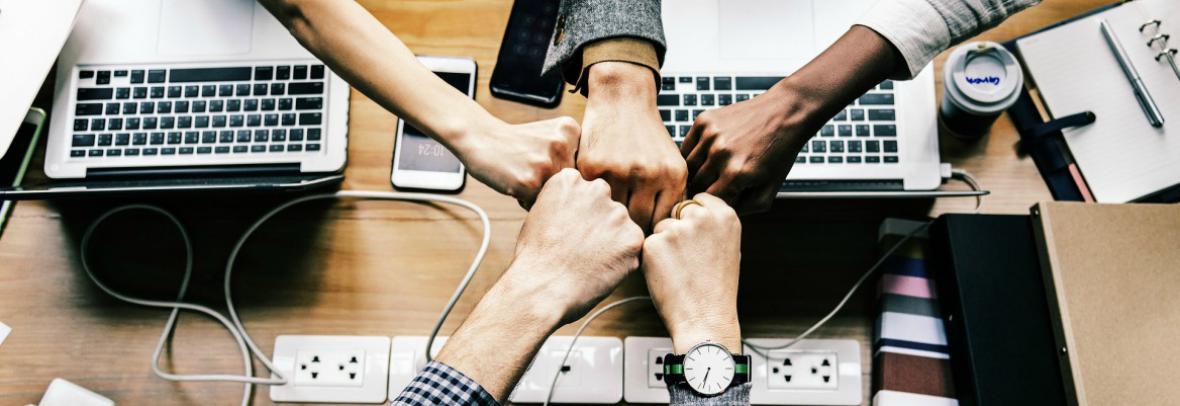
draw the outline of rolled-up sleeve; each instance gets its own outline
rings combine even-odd
[[[557,69],[561,70],[567,82],[576,83],[580,77],[583,66],[582,60],[584,47],[593,42],[613,38],[630,38],[642,40],[651,44],[655,51],[656,64],[662,63],[665,50],[665,42],[661,16],[661,5],[659,0],[562,0],[558,19],[544,65],[544,74]],[[648,65],[639,61],[632,62]]]
[[[905,60],[907,70],[897,75],[897,79],[912,78],[942,51],[999,24],[1013,14],[1031,6],[1038,4],[1041,0],[880,0],[858,20],[857,24],[870,28],[888,40],[899,52]]]

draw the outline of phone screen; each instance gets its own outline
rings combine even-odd
[[[405,170],[452,173],[461,173],[461,162],[453,153],[440,143],[427,136],[420,130],[405,122],[403,132],[398,149],[400,155],[398,169]],[[452,86],[466,94],[471,80],[471,75],[466,73],[435,72],[439,77]]]

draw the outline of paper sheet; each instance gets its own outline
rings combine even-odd
[[[72,27],[82,0],[63,0],[41,1],[19,0],[0,0],[0,54],[5,59],[0,65],[0,109],[0,158],[5,155],[11,142],[58,54],[61,50]]]
[[[1064,137],[1088,185],[1098,202],[1119,203],[1131,201],[1180,182],[1180,83],[1165,62],[1155,62],[1152,50],[1145,45],[1147,36],[1138,32],[1139,25],[1153,18],[1163,20],[1163,33],[1173,29],[1180,35],[1180,7],[1171,0],[1138,0],[1018,41],[1023,59],[1052,117],[1060,117],[1088,110],[1095,113],[1098,121],[1088,126],[1063,130]],[[1131,86],[1099,31],[1099,18],[1105,18],[1112,27],[1163,114],[1166,122],[1162,128],[1151,127],[1131,90]]]

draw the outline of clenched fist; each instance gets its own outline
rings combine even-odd
[[[545,302],[562,310],[564,323],[578,319],[614,289],[627,274],[637,269],[644,236],[642,230],[630,220],[626,209],[620,204],[611,200],[610,188],[604,180],[585,181],[574,169],[566,169],[554,176],[545,184],[523,225],[518,238],[515,261],[503,277],[518,286],[526,286],[525,290],[546,298]]]
[[[698,194],[693,199],[700,204],[685,205],[679,219],[668,218],[656,225],[655,232],[645,241],[643,272],[655,306],[671,335],[676,353],[684,353],[694,345],[704,341],[718,342],[732,351],[741,351],[740,330],[737,314],[737,296],[740,260],[741,225],[735,211],[719,198],[706,194]]]
[[[620,62],[601,62],[591,67],[588,102],[584,117],[577,166],[586,178],[604,178],[611,186],[613,199],[626,205],[631,218],[645,230],[651,230],[655,223],[668,216],[673,205],[682,199],[687,176],[687,166],[661,121],[655,101],[656,90],[651,70],[643,66]]]
[[[496,190],[517,199],[521,206],[527,208],[532,205],[539,191],[548,179],[562,169],[574,167],[574,157],[578,148],[580,129],[576,121],[568,116],[523,124],[512,125],[499,122],[494,125],[473,130],[458,151],[472,176]]]

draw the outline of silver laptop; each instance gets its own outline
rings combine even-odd
[[[755,97],[783,77],[797,70],[826,48],[845,32],[875,0],[668,0],[663,2],[663,19],[668,49],[663,69],[659,101],[662,117],[669,132],[679,143],[699,112]],[[798,157],[784,185],[783,191],[919,191],[936,189],[940,183],[935,94],[932,70],[928,65],[914,80],[902,82],[886,81],[860,98],[825,125]]]
[[[275,18],[253,0],[87,0],[83,6],[75,26],[59,58],[53,111],[43,171],[54,179],[94,179],[149,174],[164,177],[199,174],[292,175],[340,172],[346,159],[349,86],[301,46]]]

